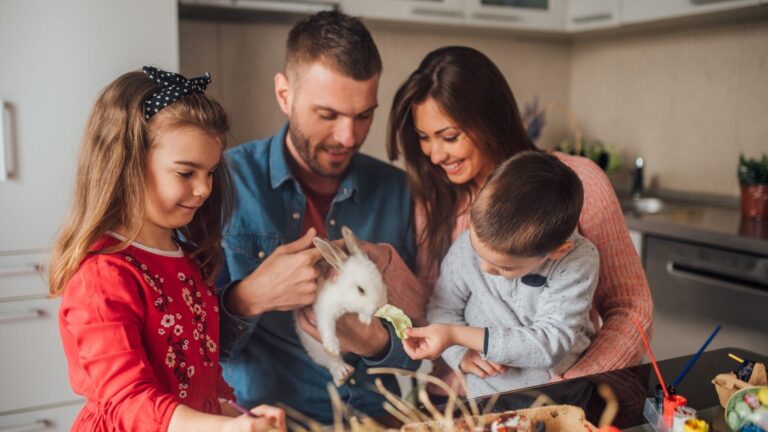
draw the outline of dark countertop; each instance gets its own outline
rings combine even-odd
[[[669,193],[653,195],[664,200],[666,207],[657,213],[646,214],[629,211],[625,212],[625,219],[629,229],[646,234],[720,247],[763,255],[768,255],[768,220],[750,220],[742,219],[738,199],[667,192]],[[624,204],[632,200],[619,192],[619,200]]]
[[[607,384],[616,395],[619,403],[619,412],[613,423],[617,427],[624,429],[642,426],[647,422],[641,414],[645,398],[652,396],[658,380],[649,363],[637,366],[588,376],[500,394],[493,411],[498,412],[526,408],[541,394],[545,394],[557,404],[567,404],[582,407],[591,423],[597,426],[606,404],[595,389],[601,384]],[[719,404],[715,388],[711,381],[717,375],[735,369],[739,365],[728,357],[728,353],[733,353],[740,357],[762,362],[768,361],[765,356],[736,348],[725,348],[705,352],[698,360],[678,386],[678,393],[688,398],[688,406],[698,410],[708,410],[716,415],[704,419],[712,422],[712,432],[728,430],[722,419],[723,411]],[[659,368],[667,383],[672,382],[685,367],[692,356],[681,357],[659,361]],[[489,398],[482,398],[477,400],[482,407]],[[647,427],[639,430],[653,430]]]

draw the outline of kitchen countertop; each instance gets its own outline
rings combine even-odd
[[[764,255],[768,255],[768,220],[748,220],[742,219],[739,206],[730,205],[696,204],[691,202],[680,205],[674,205],[658,213],[648,214],[625,212],[625,218],[628,228],[645,234],[677,239],[703,244],[707,244],[742,251]]]

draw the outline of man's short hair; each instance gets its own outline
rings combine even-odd
[[[503,163],[492,173],[470,210],[471,223],[478,240],[495,252],[520,257],[540,257],[552,252],[565,242],[576,229],[583,205],[583,186],[576,173],[554,156],[540,151],[526,151],[514,156]]]
[[[367,80],[381,73],[382,67],[381,59],[377,48],[369,32],[360,20],[337,11],[323,11],[308,17],[297,23],[291,30],[288,37],[286,47],[286,73],[298,66],[321,61],[326,62],[332,68],[355,80],[362,81]]]

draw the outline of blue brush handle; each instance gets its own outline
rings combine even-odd
[[[721,329],[721,325],[717,325],[717,326],[706,341],[699,350],[694,356],[688,363],[675,380],[672,385],[673,387],[677,387],[678,385],[686,375],[700,356],[716,335]]]

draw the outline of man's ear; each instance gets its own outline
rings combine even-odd
[[[548,255],[548,259],[557,260],[561,258],[573,248],[573,242],[569,240],[565,242],[552,252]]]
[[[274,80],[275,88],[275,95],[282,112],[289,117],[291,110],[292,92],[288,77],[286,74],[278,72],[275,76]]]

